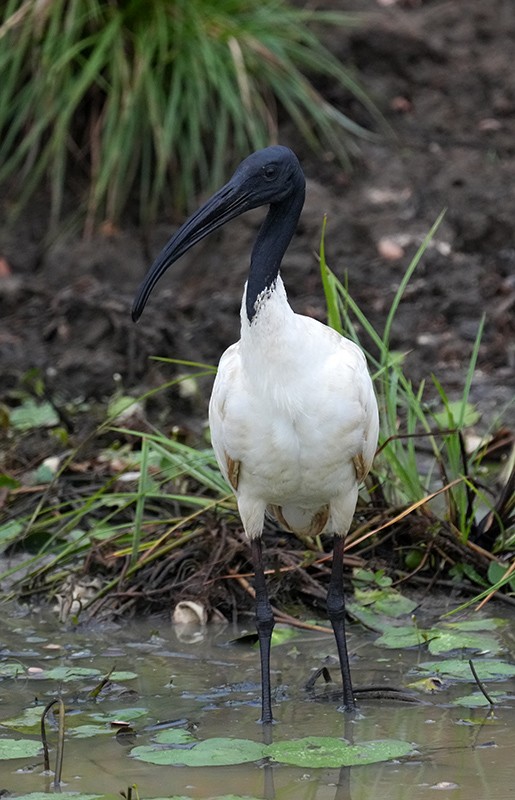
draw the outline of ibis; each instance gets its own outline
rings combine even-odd
[[[295,313],[288,302],[280,271],[282,259],[294,234],[304,204],[306,180],[296,155],[284,146],[271,146],[251,154],[238,166],[231,179],[179,228],[153,263],[137,292],[131,316],[137,322],[154,286],[167,269],[201,239],[244,212],[262,206],[269,206],[253,247],[241,307],[241,339],[222,354],[208,407],[213,448],[221,471],[234,491],[244,531],[249,540],[255,576],[255,618],[260,650],[262,694],[261,721],[272,722],[270,651],[274,617],[266,586],[261,535],[267,513],[286,529],[309,537],[325,533],[333,535],[333,557],[327,597],[327,611],[335,636],[343,684],[343,709],[353,711],[356,706],[352,685],[345,628],[345,604],[343,582],[344,541],[355,511],[359,485],[371,467],[377,443],[378,409],[364,355],[357,345],[315,319]]]

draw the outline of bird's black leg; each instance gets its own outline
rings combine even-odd
[[[262,713],[261,722],[270,724],[273,720],[271,705],[270,658],[271,637],[275,622],[267,591],[262,558],[262,544],[260,538],[252,538],[251,543],[251,551],[255,576],[254,585],[255,589],[256,615],[255,619],[260,649],[262,693]]]
[[[356,707],[352,686],[345,630],[345,605],[343,585],[343,572],[344,538],[335,534],[334,539],[333,559],[331,575],[327,599],[327,612],[333,628],[339,656],[343,687],[343,703],[345,711],[354,711]]]

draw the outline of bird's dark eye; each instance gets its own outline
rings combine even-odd
[[[274,164],[269,164],[264,166],[262,171],[263,175],[266,180],[272,180],[276,177],[277,173],[277,166]]]

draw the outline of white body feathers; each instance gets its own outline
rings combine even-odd
[[[244,529],[250,538],[261,535],[266,510],[274,515],[285,528],[315,536],[323,531],[344,536],[348,531],[356,506],[359,484],[371,467],[378,437],[378,414],[375,396],[363,353],[355,344],[314,319],[295,314],[288,303],[280,275],[273,289],[263,294],[253,321],[249,323],[245,309],[245,294],[242,303],[240,341],[228,348],[221,358],[210,401],[209,414],[213,447],[220,469],[234,489]]]

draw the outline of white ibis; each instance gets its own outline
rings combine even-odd
[[[355,710],[346,640],[343,577],[344,538],[350,526],[357,502],[358,486],[371,468],[378,437],[378,409],[363,352],[352,342],[316,320],[292,312],[278,269],[295,230],[304,203],[305,179],[296,155],[286,147],[274,146],[253,153],[241,163],[228,183],[182,225],[154,262],[137,293],[132,312],[133,320],[139,319],[151,291],[166,269],[201,239],[245,211],[267,204],[269,209],[253,247],[249,273],[241,305],[241,340],[228,348],[221,358],[210,401],[209,414],[213,446],[219,467],[235,493],[243,527],[249,539],[255,574],[256,624],[260,647],[262,690],[262,723],[271,722],[270,647],[274,618],[267,591],[263,565],[261,536],[266,513],[271,515],[286,529],[315,537],[323,532],[334,534],[333,560],[326,607],[335,635],[342,677],[344,709]]]

